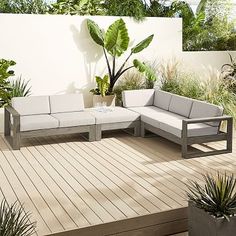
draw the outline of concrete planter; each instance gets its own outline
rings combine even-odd
[[[99,102],[102,106],[102,103],[106,103],[106,106],[115,106],[115,97],[116,99],[115,95],[110,95],[102,97],[101,95],[93,95],[93,104],[94,108]]]
[[[206,212],[203,210],[196,207],[195,206],[192,202],[189,202],[188,208],[189,230],[189,236],[235,236],[236,234],[236,216],[231,217],[229,223],[226,219],[222,218],[216,218],[210,215]]]

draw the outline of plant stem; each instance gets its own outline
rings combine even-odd
[[[111,79],[112,76],[111,69],[108,58],[106,52],[105,48],[103,46],[103,51],[105,56],[106,62],[108,69],[109,76]]]

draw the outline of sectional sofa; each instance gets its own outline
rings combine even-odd
[[[114,107],[102,109],[94,108],[85,108],[82,94],[75,94],[44,96],[18,97],[12,99],[12,105],[5,108],[5,126],[4,133],[6,138],[14,149],[20,149],[22,138],[76,133],[88,133],[89,141],[101,140],[103,131],[108,130],[132,128],[135,136],[145,136],[145,131],[147,130],[164,137],[182,146],[182,155],[184,158],[232,152],[232,132],[233,122],[231,117],[223,115],[223,110],[221,107],[154,89],[140,90],[124,91],[122,95],[123,101],[123,107]],[[227,147],[223,150],[216,150],[205,153],[198,152],[194,153],[189,152],[188,146],[197,143],[202,143],[221,140],[227,140]],[[227,127],[226,132],[220,131],[221,123],[223,120],[227,121]]]
[[[233,121],[232,117],[223,115],[223,109],[219,106],[177,95],[159,90],[149,89],[144,90],[139,90],[123,91],[122,97],[123,99],[123,106],[130,110],[140,114],[141,124],[141,136],[145,137],[145,131],[147,130],[181,145],[182,147],[182,156],[185,158],[212,155],[232,152],[232,139]],[[226,148],[223,150],[214,150],[207,152],[189,152],[187,147],[193,144],[199,144],[216,141],[220,141],[221,140],[226,140]],[[220,130],[222,121],[227,121],[226,131],[224,132]]]

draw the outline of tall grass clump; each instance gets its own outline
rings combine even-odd
[[[205,75],[205,78],[198,78],[195,74],[187,72],[183,70],[180,63],[174,60],[162,64],[159,69],[159,74],[161,78],[161,88],[162,90],[191,98],[209,102],[223,107],[225,114],[230,115],[236,120],[236,94],[232,91],[230,82],[226,81],[220,72],[209,67]]]
[[[30,214],[26,212],[25,211],[23,207],[20,203],[16,202],[14,204],[10,205],[7,203],[6,199],[3,199],[0,205],[0,235],[3,236],[30,236],[35,233],[36,223],[30,221]]]

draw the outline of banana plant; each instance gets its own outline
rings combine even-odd
[[[126,67],[126,65],[131,56],[140,52],[149,46],[152,41],[154,36],[153,34],[149,36],[137,44],[136,46],[132,47],[128,56],[121,65],[118,70],[116,67],[117,63],[117,58],[124,54],[128,49],[130,40],[127,28],[125,22],[121,18],[112,23],[109,27],[105,33],[93,20],[89,19],[87,21],[87,27],[91,37],[95,43],[102,47],[108,69],[108,73],[110,81],[108,92],[110,94],[112,93],[114,85],[120,77],[122,75],[128,70],[134,67],[138,68],[140,72],[144,72],[148,66],[141,62],[137,63],[137,61],[131,66]],[[149,79],[153,81],[154,77],[147,77]],[[146,77],[150,75],[149,73],[146,73]],[[109,57],[111,57],[111,62],[109,61]],[[141,64],[144,66],[140,69]]]

